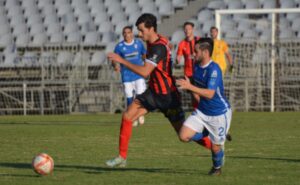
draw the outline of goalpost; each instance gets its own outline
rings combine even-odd
[[[277,32],[278,34],[277,25],[278,21],[276,15],[286,13],[300,13],[300,8],[293,8],[291,9],[243,9],[227,10],[229,9],[223,10],[215,10],[215,22],[216,26],[219,30],[219,36],[218,34],[219,40],[222,36],[222,28],[221,24],[222,20],[222,16],[247,14],[250,15],[254,15],[271,14],[271,40],[266,43],[264,47],[268,47],[270,49],[271,53],[270,61],[265,61],[270,63],[270,92],[269,97],[270,95],[269,110],[272,112],[274,112],[276,108],[276,96],[275,98],[276,92],[276,68],[277,56],[281,46],[278,47],[278,43],[281,44],[276,37]],[[296,102],[292,106],[291,110],[295,111],[295,109],[299,111],[300,103],[299,95],[295,95],[294,97],[287,97],[294,100],[291,101]],[[298,54],[293,54],[297,62],[297,66],[296,73],[300,74],[300,58],[296,59]],[[295,50],[299,52],[299,48],[300,38],[298,41],[290,40],[289,42],[295,44]],[[249,107],[249,98],[245,96],[246,112]],[[290,86],[296,85],[295,86],[300,89],[299,82],[300,81],[296,81],[296,84],[292,84],[295,82],[291,82]],[[237,46],[235,47],[240,47],[241,41],[237,40],[235,42]],[[254,53],[249,54],[248,52],[244,54],[253,57]],[[277,106],[280,107],[276,110],[285,110],[285,108],[279,108],[282,106]],[[238,48],[237,51],[244,52],[241,48]],[[245,95],[248,96],[248,91],[247,89]],[[239,62],[244,62],[242,61],[236,61]],[[246,79],[246,84],[248,82]],[[245,46],[245,42],[243,45]]]

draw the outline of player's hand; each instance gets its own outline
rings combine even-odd
[[[185,90],[186,88],[186,90],[190,89],[191,85],[189,78],[186,76],[185,75],[185,79],[180,79],[176,80],[176,84],[180,87],[177,88]]]
[[[123,59],[122,57],[115,53],[110,52],[110,53],[107,54],[107,56],[109,60],[109,61],[114,62],[116,62],[121,63]]]
[[[231,66],[230,64],[229,71],[231,73],[233,73],[234,69],[233,63]]]
[[[120,65],[117,65],[117,63],[114,67],[114,69],[116,72],[120,72]]]

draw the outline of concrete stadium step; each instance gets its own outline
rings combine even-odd
[[[208,4],[209,0],[191,0],[193,1],[189,1],[188,6],[184,7],[182,10],[178,10],[171,16],[167,19],[164,19],[160,25],[158,27],[158,33],[162,34],[162,35],[170,37],[174,31],[184,24],[185,20],[186,21],[193,17],[191,16],[197,15],[197,13],[200,9],[204,7]]]

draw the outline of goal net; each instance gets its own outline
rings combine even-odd
[[[227,73],[224,80],[225,82],[226,94],[230,101],[234,110],[243,111],[300,111],[300,105],[300,37],[297,38],[298,30],[289,29],[291,22],[286,23],[288,13],[300,12],[300,9],[292,11],[280,9],[272,10],[216,10],[216,24],[222,33],[221,36],[229,45],[230,51],[233,57],[234,65],[234,73]],[[235,29],[231,29],[234,23]]]

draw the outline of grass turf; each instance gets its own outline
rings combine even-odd
[[[124,169],[112,169],[105,167],[104,161],[117,155],[120,115],[110,115],[106,114],[92,115],[44,116],[0,116],[0,184],[33,185],[37,184],[50,185],[103,184],[107,185],[116,184],[140,185],[149,184],[157,185],[200,184],[212,185],[217,184],[261,184],[265,185],[284,184],[299,184],[300,160],[300,148],[298,142],[300,138],[300,114],[296,112],[292,113],[234,113],[230,132],[233,136],[233,142],[226,142],[226,163],[221,177],[213,177],[206,175],[212,165],[209,151],[193,143],[184,144],[179,142],[174,131],[163,116],[158,113],[151,113],[146,118],[146,124],[138,128],[134,128],[129,150],[128,167]],[[31,168],[31,161],[33,156],[41,152],[45,152],[52,156],[55,162],[55,166],[53,174],[43,177],[36,175]]]

